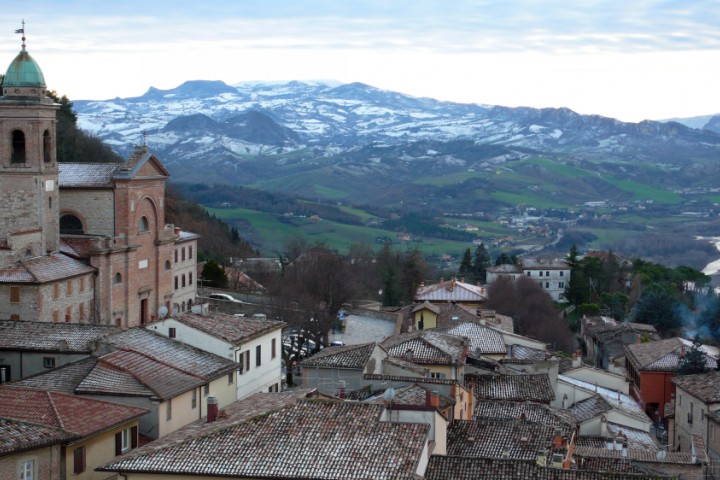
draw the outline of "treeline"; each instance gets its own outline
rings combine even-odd
[[[393,220],[388,220],[383,223],[383,227],[389,230],[406,232],[418,236],[422,236],[450,240],[470,242],[476,238],[475,234],[463,231],[453,229],[440,225],[436,218],[419,213],[411,212]]]

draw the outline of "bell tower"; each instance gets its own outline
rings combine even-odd
[[[0,248],[0,268],[20,259],[44,255],[58,251],[59,231],[58,167],[56,156],[56,111],[58,107],[46,94],[46,83],[40,67],[26,50],[24,27],[16,33],[22,33],[22,49],[7,69],[1,88],[0,105]]]

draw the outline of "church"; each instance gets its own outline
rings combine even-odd
[[[197,235],[165,223],[165,186],[170,174],[146,146],[137,147],[128,160],[122,163],[58,163],[56,152],[56,104],[46,95],[47,87],[40,67],[27,51],[23,36],[22,49],[9,66],[4,77],[0,99],[0,300],[0,319],[95,324],[129,327],[145,324],[173,312],[189,311],[196,299]]]

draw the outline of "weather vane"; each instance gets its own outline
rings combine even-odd
[[[22,34],[22,48],[24,51],[26,47],[25,40],[26,42],[25,31],[25,23],[24,18],[21,22],[23,28],[15,30],[16,35],[17,34]]]

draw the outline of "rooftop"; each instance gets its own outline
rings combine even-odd
[[[468,355],[506,354],[507,350],[502,335],[498,331],[475,322],[465,322],[452,326],[443,328],[438,330],[448,334],[469,338],[470,342],[468,349]]]
[[[329,347],[325,348],[314,355],[300,362],[300,366],[307,367],[338,368],[357,369],[364,370],[377,344],[373,342],[359,345],[352,345]]]
[[[395,335],[387,338],[381,344],[388,352],[392,356],[404,359],[413,363],[426,364],[455,364],[464,361],[464,341],[462,337],[431,330],[422,330],[413,332]]]
[[[548,403],[556,398],[547,374],[517,375],[471,375],[465,374],[465,385],[474,388],[476,398],[481,399],[521,401],[530,401]]]
[[[11,350],[77,353],[90,353],[93,341],[105,335],[120,331],[117,327],[95,325],[63,323],[20,321],[0,320],[0,350]]]
[[[527,422],[549,425],[560,426],[575,427],[576,423],[576,419],[567,410],[553,407],[543,403],[525,401],[525,402],[498,400],[485,400],[476,404],[474,416],[479,417],[510,420],[521,419]]]
[[[708,404],[720,402],[720,372],[716,371],[712,371],[707,373],[679,376],[675,376],[672,380],[676,387],[684,390]]]
[[[640,370],[661,371],[675,371],[681,356],[692,347],[692,342],[688,340],[678,337],[673,338],[643,343],[630,344],[625,347],[628,359]],[[704,345],[700,348],[708,355],[707,360],[709,368],[716,369],[718,355],[717,348]]]
[[[279,329],[281,329],[286,326],[286,322],[248,317],[237,317],[217,312],[207,316],[203,316],[191,313],[184,313],[173,315],[174,319],[194,329],[204,332],[233,344],[238,345]]]
[[[82,262],[62,253],[53,254],[25,259],[20,260],[13,265],[0,269],[0,283],[20,283],[39,284],[57,281],[85,274],[95,273],[96,269]]]
[[[217,475],[256,478],[295,479],[413,479],[427,441],[428,424],[392,423],[379,421],[383,408],[379,405],[327,400],[301,400],[296,403],[269,414],[256,417],[246,422],[227,426],[201,433],[172,445],[156,448],[150,444],[102,468],[101,471],[157,473],[195,475]]]
[[[0,418],[0,458],[4,455],[13,454],[22,451],[39,448],[64,442],[74,440],[78,436],[57,428],[6,418]]]
[[[487,300],[486,288],[458,281],[454,278],[449,280],[426,286],[421,286],[418,290],[415,296],[416,301],[443,302],[454,302],[477,303],[483,302]]]
[[[558,380],[574,385],[587,391],[593,392],[602,398],[608,404],[619,411],[640,420],[647,422],[651,421],[645,412],[636,401],[626,394],[622,392],[598,386],[594,384],[560,374]]]

